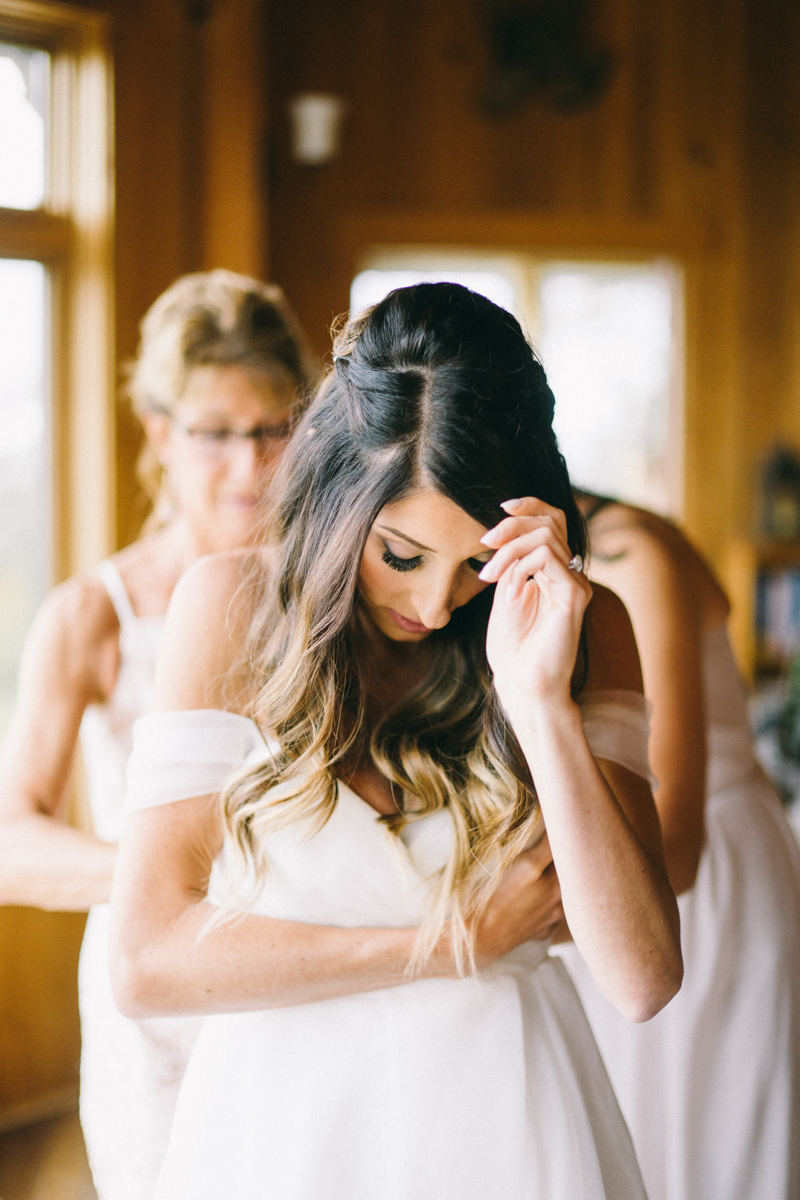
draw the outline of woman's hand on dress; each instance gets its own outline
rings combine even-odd
[[[500,883],[475,929],[475,956],[478,967],[486,966],[527,941],[548,939],[559,926],[563,918],[560,887],[547,838],[545,835],[534,848],[519,855],[504,872]]]
[[[494,675],[495,688],[509,714],[520,700],[525,703],[569,697],[584,612],[593,590],[583,573],[568,568],[572,555],[567,539],[565,513],[533,497],[504,503],[509,515],[482,538],[483,543],[497,552],[480,573],[480,579],[497,584],[487,635],[487,656]]]

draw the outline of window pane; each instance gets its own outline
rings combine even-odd
[[[556,398],[555,430],[575,484],[668,513],[677,510],[675,413],[680,362],[676,315],[679,304],[677,273],[667,267],[645,264],[561,264],[547,264],[540,274],[538,347]]]
[[[50,59],[48,53],[0,42],[0,205],[11,208],[32,209],[41,205],[45,199],[47,183],[47,120]]]
[[[51,583],[49,406],[46,397],[46,341],[47,281],[45,268],[39,262],[0,259],[0,509],[3,515],[0,525],[0,737],[5,731],[13,703],[20,652],[32,618]]]
[[[498,305],[511,311],[516,311],[516,298],[514,285],[508,277],[497,270],[483,269],[477,266],[470,270],[461,266],[454,269],[399,269],[393,268],[364,270],[357,275],[351,284],[350,311],[353,316],[381,300],[392,290],[422,282],[450,282],[460,284],[487,297]]]

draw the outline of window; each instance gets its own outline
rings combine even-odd
[[[354,280],[351,291],[351,312],[376,302],[392,288],[424,280],[446,280],[463,283],[508,309],[519,319],[542,360],[556,398],[555,429],[574,483],[591,491],[613,495],[677,517],[681,509],[682,383],[682,280],[676,264],[662,261],[561,261],[522,254],[485,255],[466,250],[401,250],[375,251]]]
[[[47,178],[47,135],[50,57],[47,53],[22,46],[0,42],[0,205],[12,208],[33,209],[42,205],[45,199]]]
[[[0,478],[0,509],[4,516],[0,536],[0,731],[5,729],[13,703],[19,653],[34,612],[43,599],[52,578],[50,412],[45,377],[47,362],[45,339],[48,301],[47,274],[42,262],[2,258],[0,262]]]
[[[110,163],[110,72],[106,17],[67,6],[0,0],[0,506],[0,737],[12,708],[20,651],[33,615],[52,583],[77,569],[90,567],[111,548],[112,503],[110,470],[114,391],[110,255],[113,190]]]

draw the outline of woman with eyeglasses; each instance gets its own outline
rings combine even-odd
[[[155,1200],[645,1200],[630,1139],[567,971],[547,950],[562,908],[541,921],[538,884],[557,869],[564,914],[603,992],[630,1020],[647,1020],[676,993],[681,975],[676,901],[668,885],[647,768],[645,707],[633,634],[621,602],[582,575],[583,528],[552,428],[554,396],[515,318],[485,298],[452,283],[399,289],[348,326],[336,343],[335,365],[296,428],[278,473],[268,535],[256,552],[208,557],[188,571],[171,602],[151,713],[137,723],[112,909],[112,969],[117,1000],[132,1015],[206,1014],[185,1075]]]
[[[294,408],[313,382],[315,369],[302,336],[278,288],[222,270],[182,277],[157,300],[143,320],[139,355],[130,372],[127,391],[147,434],[139,472],[154,507],[138,541],[99,565],[94,574],[69,580],[54,590],[35,621],[23,658],[16,710],[0,764],[0,903],[90,912],[80,959],[79,986],[82,1029],[81,1118],[99,1200],[149,1200],[169,1129],[177,1089],[198,1024],[193,1019],[128,1021],[116,1009],[110,992],[107,955],[107,906],[116,856],[133,722],[148,709],[168,601],[180,576],[199,556],[246,545],[253,540],[263,486],[287,444]],[[78,741],[86,770],[94,832],[69,827],[63,820],[64,795]]]

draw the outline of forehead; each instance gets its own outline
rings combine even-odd
[[[244,366],[207,364],[189,369],[183,393],[175,408],[183,412],[191,411],[193,415],[210,414],[231,418],[257,418],[264,414],[283,412],[293,404],[294,396],[289,384],[278,375],[263,369]]]
[[[480,543],[480,539],[488,530],[445,495],[428,489],[419,489],[382,509],[375,523],[376,527],[390,527],[443,556],[459,559],[470,556],[485,549]]]

